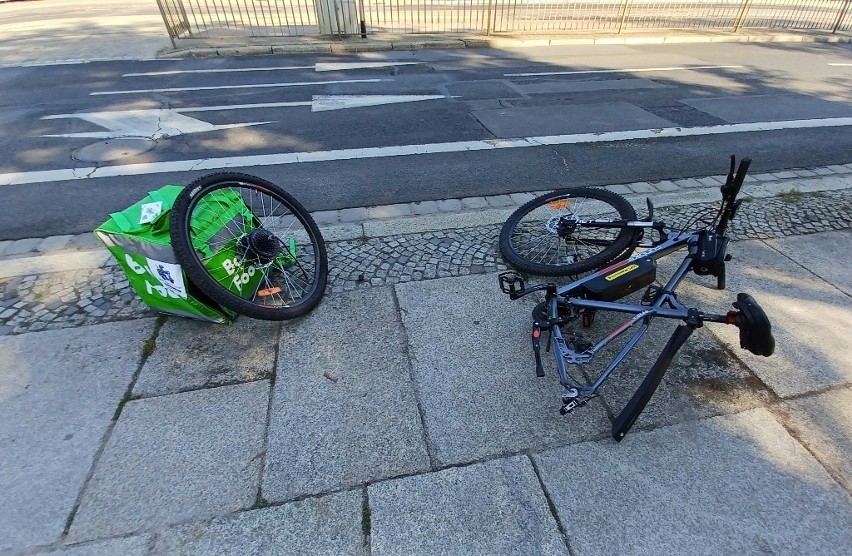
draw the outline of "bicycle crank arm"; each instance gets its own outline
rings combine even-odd
[[[527,289],[524,280],[520,274],[514,271],[507,271],[498,274],[498,282],[502,292],[509,295],[511,300],[516,300],[520,298],[536,291],[546,291],[551,294],[555,295],[556,289],[556,285],[552,283],[544,284]]]

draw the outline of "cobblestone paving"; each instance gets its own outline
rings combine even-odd
[[[498,252],[499,224],[462,229],[328,243],[330,273],[327,296],[358,288],[463,275],[495,272],[506,268]],[[32,331],[80,326],[112,321],[149,317],[154,314],[134,293],[116,265],[110,264],[98,269],[23,277],[0,280],[0,335],[17,334]],[[765,199],[753,199],[743,203],[731,230],[733,239],[763,239],[849,228],[852,224],[852,189],[833,192],[804,194],[787,194]],[[657,209],[655,218],[671,223],[672,227],[683,227],[696,217],[712,218],[713,212],[706,206],[687,205]]]

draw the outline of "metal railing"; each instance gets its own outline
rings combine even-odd
[[[852,0],[591,0],[157,0],[165,25],[172,39],[242,36],[264,37],[314,35],[359,35],[389,33],[513,33],[601,31],[614,33],[654,29],[710,29],[739,31],[743,29],[803,29],[835,32],[852,30]]]

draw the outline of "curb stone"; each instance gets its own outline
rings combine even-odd
[[[696,32],[698,33],[617,35],[569,36],[561,35],[545,36],[537,35],[522,37],[499,36],[409,35],[400,37],[376,35],[366,39],[357,36],[334,39],[303,39],[299,42],[261,44],[255,45],[237,42],[217,47],[206,45],[203,39],[184,39],[198,41],[198,46],[182,47],[162,50],[157,54],[159,58],[167,58],[284,54],[316,54],[373,52],[397,50],[480,48],[520,48],[579,45],[618,45],[683,44],[730,42],[737,43],[825,43],[840,44],[852,42],[852,35],[842,32],[832,34],[826,33],[800,32],[737,34],[726,32]],[[236,40],[251,42],[252,38],[247,37]]]

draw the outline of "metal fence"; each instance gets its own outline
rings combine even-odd
[[[707,0],[683,1],[661,0],[316,0],[157,0],[168,32],[173,39],[245,36],[358,35],[389,33],[515,33],[599,31],[617,33],[628,31],[656,29],[713,29],[738,31],[745,28],[823,30],[832,32],[852,30],[852,0]]]

